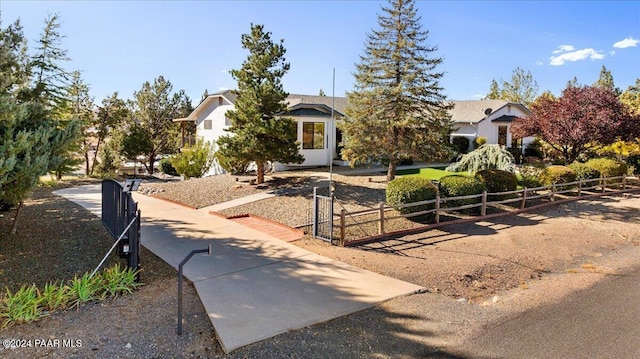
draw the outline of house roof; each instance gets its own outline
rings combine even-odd
[[[454,104],[454,108],[449,112],[452,116],[452,121],[457,123],[468,122],[478,122],[486,117],[485,111],[490,108],[493,112],[508,104],[508,101],[502,100],[455,100],[449,102]]]
[[[517,116],[504,115],[497,118],[491,120],[491,122],[499,122],[510,123],[514,121],[514,120],[518,118]]]
[[[326,106],[330,109],[334,103],[334,110],[343,116],[344,112],[347,105],[347,97],[335,97],[335,99],[330,96],[317,96],[297,94],[290,94],[287,99],[289,107],[292,107],[299,104],[320,105]]]

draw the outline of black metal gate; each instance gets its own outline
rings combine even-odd
[[[322,196],[317,194],[317,187],[314,187],[313,198],[313,227],[312,229],[313,237],[322,239],[331,243],[333,239],[333,217],[334,213],[333,208],[333,196]]]
[[[108,230],[114,239],[119,239],[118,249],[118,253],[121,258],[125,258],[128,267],[136,270],[140,269],[140,211],[137,204],[133,199],[131,193],[119,182],[112,180],[106,179],[102,181],[102,209],[101,214],[102,222]]]

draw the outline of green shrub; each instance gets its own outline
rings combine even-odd
[[[529,188],[534,188],[543,186],[540,180],[541,173],[544,169],[544,164],[530,164],[524,165],[519,168],[519,172],[520,176],[519,183],[522,187]]]
[[[176,171],[186,179],[194,177],[201,177],[209,170],[213,163],[214,155],[211,144],[201,139],[198,139],[195,144],[189,147],[182,148],[180,152],[169,159]]]
[[[460,154],[465,154],[469,152],[469,139],[465,137],[461,136],[457,136],[452,139],[452,143],[456,151]]]
[[[640,173],[640,155],[632,155],[627,158],[627,165],[632,169],[631,173],[635,175],[639,175]]]
[[[485,169],[487,170],[478,171],[475,175],[485,186],[488,193],[497,193],[502,192],[513,191],[517,189],[518,181],[517,176],[510,172],[501,170],[493,169]]]
[[[478,137],[477,137],[474,142],[474,149],[476,149],[487,143],[487,138],[482,136]]]
[[[570,167],[557,165],[553,165],[548,167],[541,173],[540,180],[544,186],[549,186],[553,184],[560,184],[572,182],[576,181],[576,175]]]
[[[222,151],[216,151],[214,157],[216,161],[217,161],[221,168],[228,172],[232,174],[240,174],[245,173],[249,170],[250,163],[239,158],[233,157],[225,156]]]
[[[522,164],[524,159],[522,150],[520,148],[514,147],[510,147],[506,149],[511,153],[514,158],[515,165],[516,164]]]
[[[405,204],[435,199],[437,194],[437,187],[428,179],[420,177],[407,176],[397,178],[389,182],[386,189],[386,200],[389,205],[393,206],[397,206]],[[403,214],[413,213],[426,210],[434,207],[433,205],[429,206],[424,205],[422,206],[417,206],[398,208],[398,211]]]
[[[587,161],[585,165],[598,171],[602,177],[608,178],[613,177],[622,176],[627,174],[627,164],[622,161],[610,158],[595,158]]]
[[[160,160],[159,164],[160,166],[160,170],[164,173],[168,175],[174,176],[178,176],[179,174],[171,163],[169,158],[165,158],[161,160]]]
[[[568,166],[574,173],[576,177],[576,180],[587,180],[600,178],[601,176],[600,172],[594,168],[586,165],[586,164],[578,162],[574,162]]]
[[[438,186],[441,196],[446,197],[455,197],[480,194],[486,189],[485,185],[477,178],[458,175],[448,175],[450,176],[445,176],[440,179]],[[479,198],[473,198],[471,199],[466,199],[449,201],[445,202],[448,207],[455,207],[462,206],[479,202]]]

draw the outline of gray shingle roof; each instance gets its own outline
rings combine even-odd
[[[328,106],[330,108],[332,107],[333,99],[331,96],[317,96],[297,94],[290,94],[287,99],[289,106],[293,106],[301,103],[306,104],[319,104]],[[344,111],[347,105],[347,97],[335,97],[335,105],[334,110],[340,113],[340,114],[344,114]]]
[[[455,100],[450,102],[454,104],[454,109],[450,111],[453,121],[458,123],[465,122],[478,122],[486,117],[485,112],[487,109],[491,108],[493,112],[508,104],[510,102],[503,100]]]

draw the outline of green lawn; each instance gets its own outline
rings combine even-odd
[[[417,176],[429,179],[430,180],[439,180],[443,177],[449,175],[457,174],[462,175],[467,175],[467,172],[457,172],[459,173],[445,171],[445,170],[433,168],[421,168],[417,169],[398,170],[395,175],[402,176]]]

